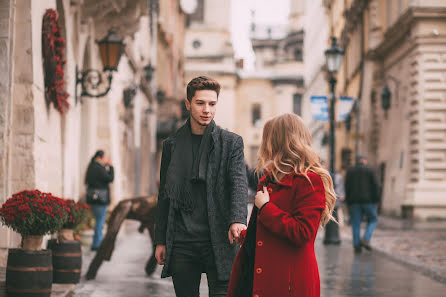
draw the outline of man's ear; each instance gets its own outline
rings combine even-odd
[[[191,108],[189,100],[187,98],[183,99],[185,100],[185,105],[188,111],[190,111],[190,106]]]

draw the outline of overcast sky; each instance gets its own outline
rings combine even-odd
[[[253,56],[249,41],[249,34],[252,17],[251,11],[255,9],[255,17],[254,19],[255,23],[272,25],[277,24],[287,24],[287,22],[289,11],[289,4],[290,0],[232,0],[232,27],[233,45],[235,52],[236,58],[244,58],[249,65],[253,60]]]

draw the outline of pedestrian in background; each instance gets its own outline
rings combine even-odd
[[[324,225],[331,220],[336,198],[331,178],[327,170],[322,168],[319,155],[313,150],[310,133],[299,116],[292,114],[285,114],[269,120],[265,125],[259,155],[258,172],[266,172],[259,181],[258,190],[248,229],[242,232],[242,245],[234,264],[227,297],[250,297],[254,296],[269,297],[287,296],[304,297],[320,297],[320,283],[318,266],[314,250],[314,242],[320,225]]]
[[[239,247],[232,242],[239,240],[241,230],[246,229],[247,205],[248,189],[242,137],[218,127],[213,120],[216,110],[221,85],[216,81],[208,77],[201,76],[193,79],[187,84],[187,98],[185,104],[190,113],[188,121],[176,132],[164,140],[160,172],[160,183],[155,230],[156,260],[163,266],[162,278],[172,276],[176,297],[198,297],[202,272],[207,274],[210,297],[226,296],[232,264]]]
[[[103,238],[103,227],[105,222],[108,205],[110,204],[110,192],[109,185],[114,179],[114,169],[111,160],[107,159],[103,150],[98,150],[92,158],[88,166],[85,179],[85,182],[87,186],[87,191],[86,200],[90,207],[95,219],[95,225],[93,241],[91,248],[92,251],[97,250]]]
[[[368,164],[367,158],[360,155],[356,157],[356,165],[347,170],[345,182],[346,202],[349,208],[350,216],[350,221],[352,228],[353,244],[355,253],[360,253],[363,247],[371,251],[370,241],[377,224],[377,207],[380,202],[379,186],[377,176],[374,170]],[[362,239],[360,235],[360,227],[364,216],[367,218],[367,224]]]

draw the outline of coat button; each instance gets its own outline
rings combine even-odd
[[[272,188],[268,188],[268,192],[271,193],[272,193]]]
[[[257,246],[261,247],[262,245],[263,247],[263,242],[262,241],[258,241],[257,244]]]
[[[261,268],[257,268],[256,271],[257,274],[261,274],[262,273],[262,269]]]

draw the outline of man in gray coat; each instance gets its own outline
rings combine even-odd
[[[164,265],[162,277],[172,276],[176,297],[198,297],[201,275],[206,272],[209,288],[209,297],[226,296],[229,278],[236,252],[240,234],[246,227],[248,189],[245,168],[242,137],[217,127],[213,120],[220,90],[220,86],[218,82],[208,77],[201,76],[191,80],[187,87],[186,107],[190,112],[190,117],[186,124],[164,141],[160,173],[160,184],[155,232],[155,255],[159,264]]]

